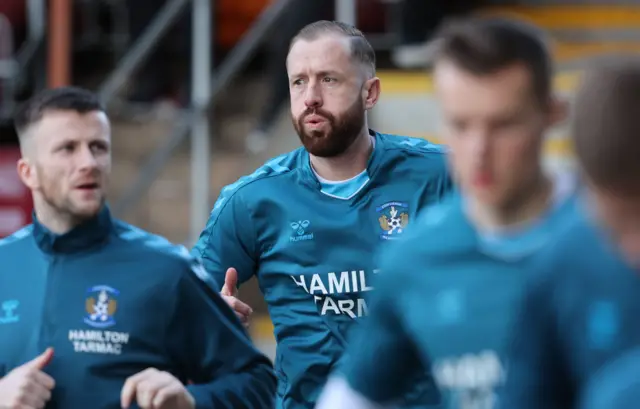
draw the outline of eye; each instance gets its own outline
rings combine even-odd
[[[467,125],[466,121],[458,119],[453,119],[449,121],[449,123],[451,128],[459,132],[460,132],[464,131],[467,127]]]
[[[73,143],[67,143],[60,146],[59,150],[65,153],[70,153],[74,151],[75,149],[75,144]]]
[[[101,142],[94,142],[90,145],[90,149],[95,153],[96,152],[108,152],[109,150],[109,146],[107,143]]]
[[[324,77],[323,80],[323,82],[329,83],[333,83],[338,81],[334,78],[330,77]]]
[[[499,129],[507,129],[511,128],[516,127],[520,125],[519,118],[506,118],[500,120],[495,123],[495,127]]]

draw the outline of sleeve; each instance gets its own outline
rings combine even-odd
[[[447,196],[448,196],[450,192],[454,190],[455,187],[452,173],[451,173],[447,164],[446,156],[443,154],[443,163],[441,171],[435,182],[435,194],[439,202],[440,201]]]
[[[521,306],[516,316],[507,351],[507,378],[500,399],[500,408],[537,409],[563,409],[575,407],[575,392],[561,342],[558,323],[554,311],[554,291],[558,287],[549,271],[542,272],[535,271],[537,277],[530,281],[526,288]]]
[[[213,208],[207,223],[191,253],[195,257],[201,260],[206,270],[210,274],[222,285],[224,281],[226,270],[231,267],[237,269],[240,284],[249,280],[255,273],[257,266],[257,250],[258,246],[253,221],[248,207],[234,185],[223,189]]]
[[[170,354],[180,366],[186,378],[194,383],[187,388],[196,400],[196,409],[273,409],[276,386],[276,379],[270,361],[254,347],[239,321],[211,284],[210,277],[199,263],[194,260],[186,269],[177,285],[172,319],[168,328]]]
[[[352,388],[348,382],[342,377],[336,376],[332,376],[328,381],[324,388],[323,392],[317,401],[316,409],[384,409],[384,407],[370,400]]]
[[[418,216],[424,209],[432,207],[444,201],[456,188],[453,175],[450,170],[447,161],[447,153],[439,147],[439,155],[432,161],[428,162],[429,166],[423,173],[429,177],[423,179],[420,183],[425,184],[419,195]]]
[[[399,317],[399,307],[396,301],[402,298],[402,289],[404,285],[393,270],[396,263],[383,261],[397,259],[400,254],[392,251],[384,256],[381,266],[381,272],[369,299],[369,315],[354,331],[349,343],[350,347],[345,356],[338,371],[333,376],[339,379],[328,385],[324,392],[325,406],[319,409],[345,409],[352,408],[365,409],[372,407],[402,404],[409,393],[411,402],[419,402],[419,406],[431,405],[439,403],[440,396],[432,379],[424,379],[429,367],[423,361],[415,345],[406,332]],[[361,402],[362,406],[355,406],[357,402]]]

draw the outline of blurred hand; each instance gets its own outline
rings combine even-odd
[[[135,401],[141,409],[195,409],[195,401],[193,397],[179,380],[169,373],[152,368],[149,368],[141,372],[128,378],[125,383],[121,392],[121,406],[126,409]]]
[[[238,274],[235,268],[229,268],[226,272],[224,285],[221,291],[221,296],[234,311],[244,326],[248,328],[249,322],[249,318],[253,311],[250,306],[244,303],[237,298],[238,292],[237,288],[238,278]]]
[[[49,348],[41,354],[41,355],[11,371],[0,380],[0,408],[7,409],[43,409],[51,397],[51,392],[55,385],[54,379],[42,371],[49,364],[53,357],[53,349]]]

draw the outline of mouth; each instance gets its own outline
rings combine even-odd
[[[314,115],[312,115],[305,120],[305,123],[311,125],[318,125],[326,122],[326,119],[320,116]]]
[[[493,184],[493,176],[488,172],[481,172],[477,174],[476,174],[473,181],[476,186],[483,187],[487,187]]]
[[[84,191],[96,190],[101,186],[97,183],[85,183],[77,186],[76,185],[76,189]]]

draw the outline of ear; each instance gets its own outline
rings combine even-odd
[[[30,190],[34,190],[38,187],[39,183],[37,171],[31,162],[26,158],[23,157],[17,161],[17,171],[19,176],[21,180]]]
[[[377,103],[380,96],[381,90],[381,86],[379,77],[373,77],[365,82],[363,89],[363,93],[364,105],[366,110],[371,110]]]
[[[569,104],[567,100],[554,95],[551,100],[549,108],[549,121],[548,125],[551,127],[555,126],[567,120],[569,115]]]

